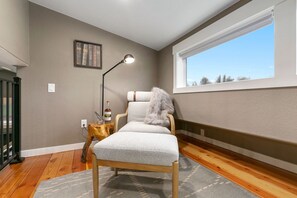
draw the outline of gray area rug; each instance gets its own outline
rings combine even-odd
[[[133,198],[135,197],[148,198],[171,197],[171,174],[136,171],[119,171],[119,176],[114,176],[114,172],[108,167],[100,167],[100,171],[99,190],[101,198],[121,197],[126,198]],[[210,197],[231,198],[254,197],[254,195],[237,185],[188,158],[181,156],[179,161],[180,165],[179,170],[179,198],[186,198],[203,197],[212,198]],[[34,196],[36,198],[74,198],[93,197],[92,180],[92,172],[90,170],[80,172],[67,175],[41,182]]]

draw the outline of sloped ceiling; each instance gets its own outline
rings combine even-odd
[[[29,0],[32,2],[74,18],[97,27],[136,42],[156,50],[160,50],[180,37],[193,29],[221,11],[239,1],[237,0],[153,0]]]

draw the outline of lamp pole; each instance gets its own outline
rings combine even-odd
[[[124,59],[118,63],[107,71],[102,75],[102,103],[101,110],[101,114],[103,117],[104,105],[104,83],[105,75],[115,68],[116,67],[121,64],[124,63]]]
[[[129,64],[133,63],[135,59],[134,59],[133,55],[129,54],[128,54],[124,56],[124,59],[119,62],[114,66],[104,73],[103,72],[102,79],[102,104],[101,109],[102,111],[101,112],[103,118],[104,104],[104,83],[105,75],[111,71],[112,70],[119,65],[123,63]]]

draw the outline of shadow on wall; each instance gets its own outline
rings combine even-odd
[[[173,100],[173,103],[175,110],[173,115],[175,119],[176,118],[183,119],[182,113],[179,106],[178,102],[176,102],[175,98],[171,99]]]

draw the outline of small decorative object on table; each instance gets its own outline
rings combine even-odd
[[[107,107],[104,111],[104,118],[105,122],[110,122],[111,120],[111,118],[112,112],[109,106],[110,102],[108,101],[107,101]]]
[[[104,119],[99,113],[95,111],[95,114],[97,118],[97,124],[104,124]]]
[[[91,144],[94,137],[98,139],[99,140],[101,140],[107,137],[114,132],[114,123],[112,122],[108,122],[110,123],[100,124],[96,124],[92,123],[88,125],[88,135],[85,143],[83,149],[81,158],[81,162],[85,163],[89,147]]]

